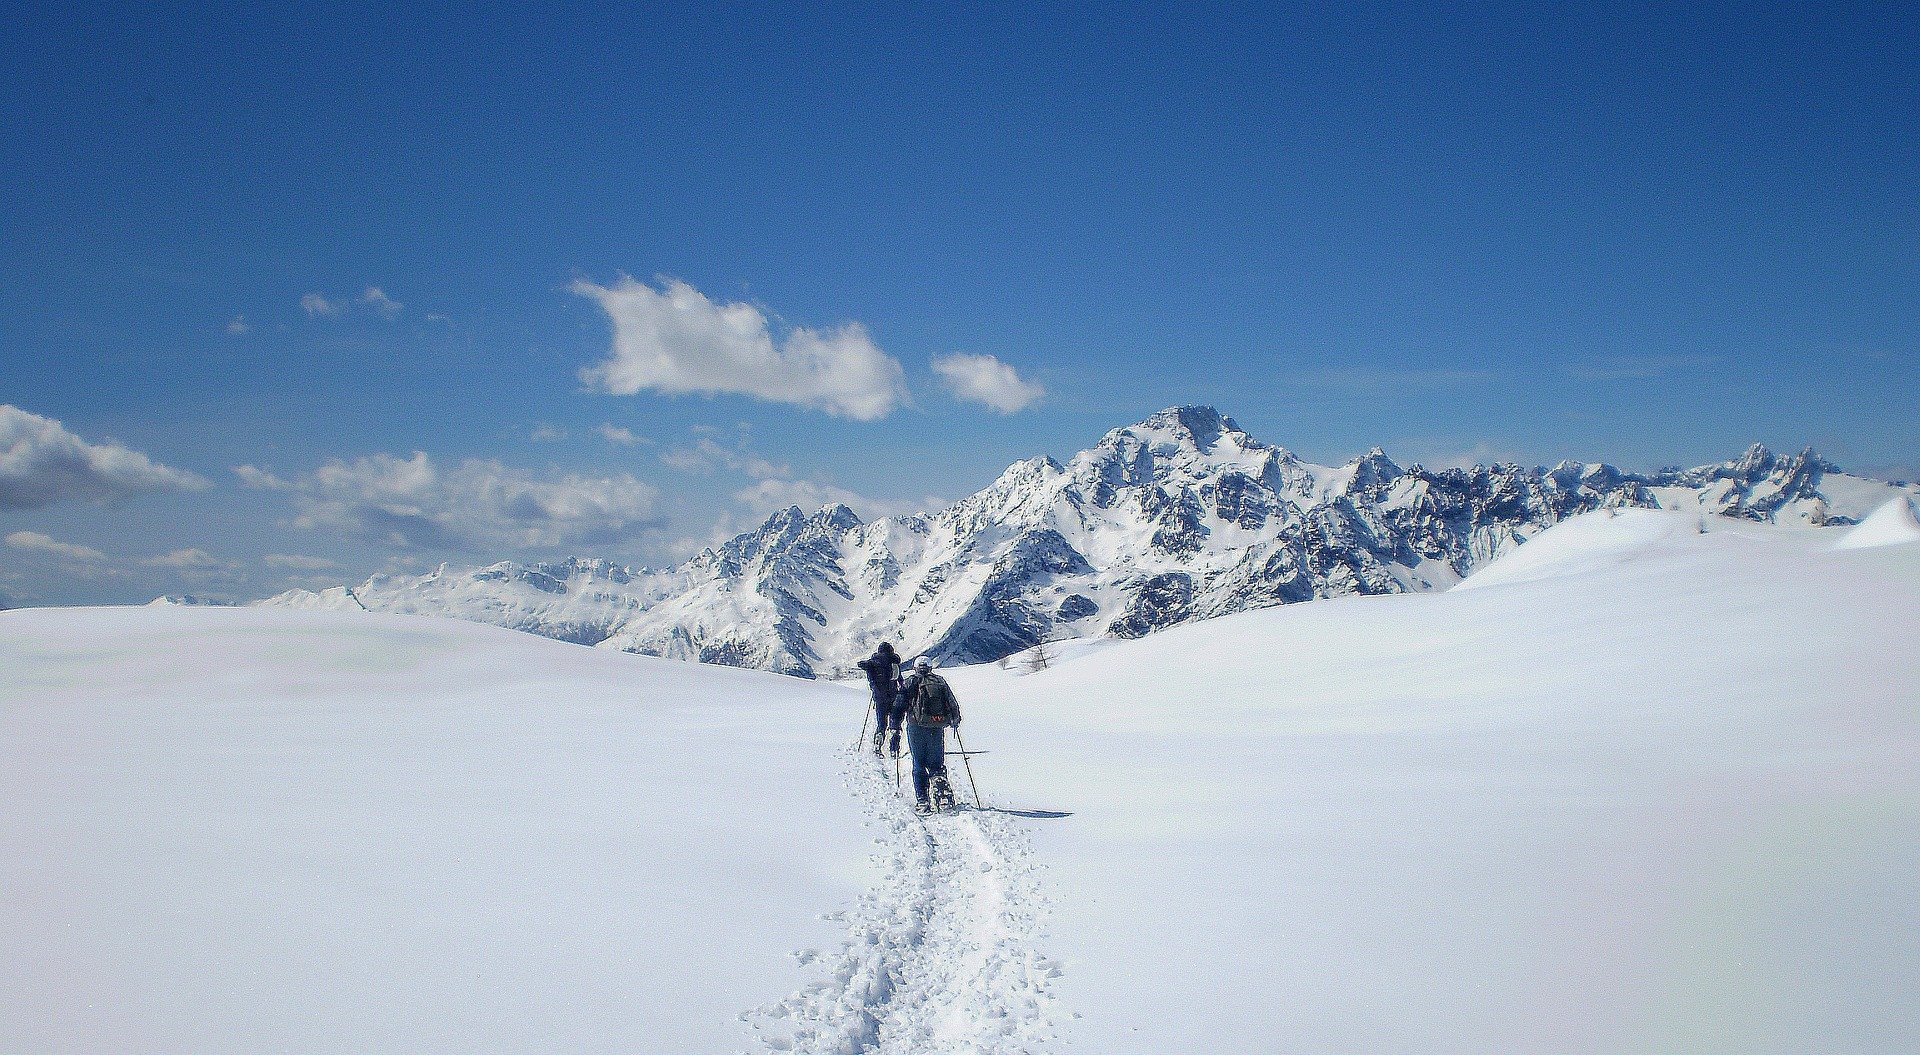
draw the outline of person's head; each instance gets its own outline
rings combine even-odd
[[[878,647],[879,652],[887,654],[892,654],[894,649],[890,642],[883,642]]]
[[[935,665],[933,660],[927,656],[923,655],[914,660],[914,669],[921,673],[928,673],[932,671]]]

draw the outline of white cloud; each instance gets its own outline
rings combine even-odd
[[[659,541],[654,547],[654,552],[670,563],[678,563],[694,557],[705,549],[717,547],[738,533],[741,529],[729,512],[718,519],[706,538],[687,536]]]
[[[848,505],[864,519],[905,515],[944,508],[946,500],[931,496],[916,499],[884,499],[865,496],[835,485],[803,480],[763,479],[751,487],[735,492],[733,498],[754,515],[763,517],[775,511],[795,505],[809,512],[837,503]]]
[[[1015,369],[992,355],[959,353],[933,359],[931,364],[956,398],[985,405],[1004,414],[1011,414],[1031,406],[1045,395],[1045,389],[1037,383],[1021,378]]]
[[[366,288],[361,297],[361,301],[374,309],[384,317],[390,320],[397,318],[403,307],[400,303],[392,299],[379,288],[370,286]]]
[[[118,580],[132,578],[131,573],[110,563],[79,562],[64,564],[60,570],[67,577],[91,581],[104,580]]]
[[[356,302],[376,312],[388,320],[394,320],[402,313],[403,305],[389,296],[380,287],[368,286],[356,298],[349,295],[331,297],[319,292],[306,293],[300,300],[301,307],[310,317],[323,318],[341,318]]]
[[[857,321],[824,331],[797,326],[777,342],[762,309],[747,303],[716,303],[683,281],[662,277],[660,290],[624,275],[609,288],[583,280],[573,283],[572,291],[597,301],[614,325],[610,358],[579,373],[584,382],[601,390],[626,396],[647,388],[669,394],[741,394],[768,401],[792,404],[858,420],[884,418],[906,400],[904,373],[898,361],[880,351]]]
[[[671,468],[685,472],[695,472],[710,474],[717,468],[717,461],[705,452],[698,449],[681,446],[663,452],[658,456],[661,462]]]
[[[551,425],[541,424],[529,431],[528,439],[532,442],[540,443],[545,442],[555,442],[566,438],[567,432]]]
[[[339,563],[327,558],[295,554],[268,554],[261,559],[268,566],[306,572],[316,572],[341,568]]]
[[[82,545],[60,542],[43,533],[22,530],[9,533],[4,539],[7,546],[19,549],[45,553],[73,560],[88,562],[98,562],[106,560],[106,556],[102,551]]]
[[[229,563],[213,556],[205,551],[197,548],[182,548],[163,555],[143,559],[141,563],[148,566],[173,568],[184,570],[210,570],[230,567]]]
[[[311,317],[337,318],[343,314],[347,306],[345,301],[340,299],[330,299],[317,291],[303,295],[300,301],[301,308]]]
[[[291,572],[283,575],[276,581],[280,585],[310,589],[317,591],[341,585],[341,575],[326,573]]]
[[[289,483],[272,472],[250,465],[233,466],[233,472],[239,477],[243,485],[251,489],[266,490],[285,490],[291,487]]]
[[[741,472],[755,479],[765,479],[786,475],[791,471],[788,466],[776,464],[752,451],[744,437],[730,447],[703,434],[692,446],[680,445],[661,453],[659,457],[662,463],[680,471],[710,474],[720,468]]]
[[[251,331],[252,327],[246,322],[244,315],[237,315],[225,326],[225,331],[231,335],[243,335]]]
[[[652,445],[654,441],[646,437],[638,436],[626,427],[616,426],[609,423],[602,423],[595,428],[595,432],[609,442],[623,446],[644,445]]]
[[[110,500],[145,492],[198,490],[212,486],[208,481],[192,473],[155,463],[147,455],[112,442],[92,444],[66,429],[59,421],[31,413],[11,405],[0,404],[0,511],[37,508],[67,499]]]
[[[572,474],[541,479],[491,460],[469,459],[445,470],[422,451],[408,458],[378,454],[349,461],[333,459],[307,475],[281,482],[296,497],[295,527],[336,531],[400,546],[471,550],[613,545],[629,541],[660,527],[657,489],[626,474],[610,477],[588,477]]]

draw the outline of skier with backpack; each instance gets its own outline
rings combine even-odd
[[[927,656],[917,658],[900,696],[908,747],[912,760],[912,771],[917,813],[929,813],[938,805],[953,805],[954,798],[945,767],[945,736],[948,728],[957,728],[962,718],[957,699],[946,680],[934,672],[934,662]]]
[[[883,740],[890,727],[892,731],[891,752],[897,755],[900,749],[899,696],[902,686],[901,678],[902,662],[890,642],[882,642],[872,657],[856,663],[867,675],[876,719],[876,726],[873,739],[873,749],[876,754],[881,754]]]

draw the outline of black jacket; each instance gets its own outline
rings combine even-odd
[[[897,653],[890,650],[878,650],[870,658],[858,662],[857,666],[865,672],[871,688],[876,692],[897,690],[900,684],[901,660]]]

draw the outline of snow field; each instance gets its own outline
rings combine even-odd
[[[1044,673],[981,667],[951,671],[991,802],[1073,815],[1030,828],[1052,906],[1045,947],[1059,962],[1060,1051],[1117,1055],[1181,1052],[1608,1053],[1911,1053],[1920,1018],[1920,908],[1910,888],[1920,869],[1920,551],[1920,545],[1830,552],[1828,538],[1725,523],[1699,536],[1693,515],[1671,514],[1673,530],[1597,514],[1555,528],[1567,534],[1505,584],[1441,594],[1339,599],[1235,615],[1100,649],[1071,650]],[[1605,523],[1628,527],[1631,545],[1617,545]]]
[[[781,951],[831,940],[840,928],[818,919],[872,886],[860,806],[837,780],[830,749],[852,735],[861,697],[845,689],[752,672],[624,656],[464,622],[358,613],[162,608],[0,612],[0,1045],[0,1051],[49,1055],[336,1053],[727,1053],[752,1039],[737,1016],[794,985],[794,966]]]
[[[466,623],[357,613],[196,608],[0,612],[0,964],[0,1052],[727,1053],[731,1051],[1165,1054],[1171,1052],[1909,1055],[1920,1025],[1920,659],[1920,544],[1833,549],[1828,537],[1667,513],[1565,522],[1451,593],[1350,598],[1244,613],[1124,642],[1074,643],[1042,673],[988,666],[951,670],[989,810],[916,819],[885,766],[845,748],[860,723],[865,689],[612,654]]]

